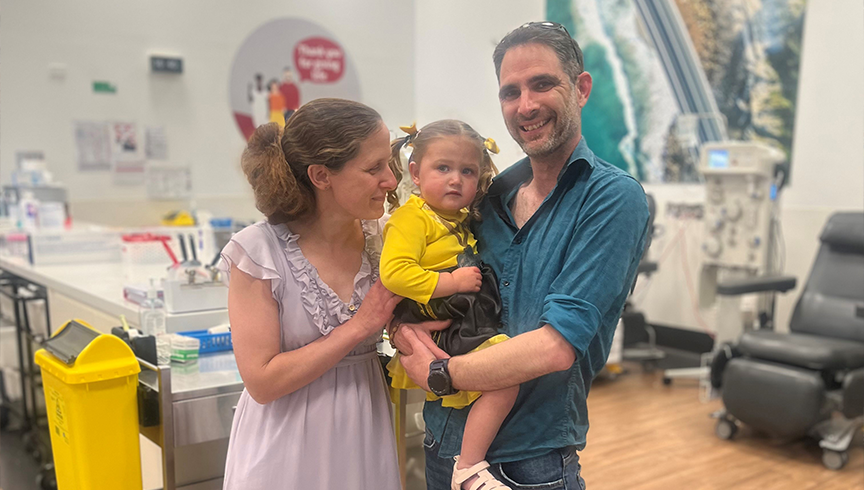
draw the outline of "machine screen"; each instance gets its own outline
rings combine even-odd
[[[710,150],[708,157],[708,167],[714,169],[723,169],[728,168],[729,164],[729,155],[728,150]]]

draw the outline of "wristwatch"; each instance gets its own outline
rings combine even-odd
[[[439,359],[431,362],[429,374],[427,379],[427,383],[431,391],[436,395],[442,397],[456,393],[452,386],[452,382],[448,368],[449,359]]]

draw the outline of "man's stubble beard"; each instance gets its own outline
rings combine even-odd
[[[564,109],[564,113],[558,115],[564,117],[557,117],[555,130],[545,142],[538,148],[531,148],[521,137],[518,123],[514,129],[516,134],[511,131],[511,135],[516,141],[528,157],[535,158],[548,156],[554,153],[563,145],[570,141],[572,137],[578,133],[581,128],[581,110],[578,104],[577,96],[574,90],[570,100]]]

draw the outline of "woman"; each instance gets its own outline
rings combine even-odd
[[[318,99],[299,108],[283,130],[274,122],[257,128],[242,156],[242,167],[254,191],[257,206],[268,219],[238,232],[221,253],[229,271],[229,311],[236,361],[246,387],[236,408],[227,457],[224,485],[225,490],[317,489],[399,490],[400,484],[388,394],[374,347],[400,298],[387,291],[377,279],[381,224],[386,193],[397,185],[389,167],[389,132],[376,111],[359,103],[337,99]]]

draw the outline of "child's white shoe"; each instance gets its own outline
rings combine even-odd
[[[494,477],[487,469],[490,465],[484,460],[468,468],[460,469],[457,468],[459,455],[455,459],[453,474],[451,482],[451,490],[461,490],[464,482],[476,475],[478,478],[472,484],[468,490],[512,490],[511,487],[506,486]]]

